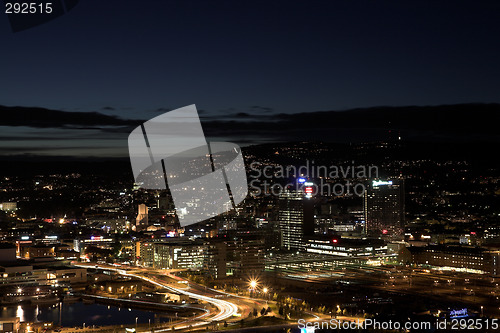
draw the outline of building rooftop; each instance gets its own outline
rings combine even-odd
[[[427,246],[419,247],[415,246],[409,247],[408,250],[412,253],[433,252],[431,251],[440,252],[452,252],[456,253],[475,254],[480,254],[488,250],[487,249],[479,247],[468,246],[460,245],[431,245]]]

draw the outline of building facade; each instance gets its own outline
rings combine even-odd
[[[289,250],[305,250],[305,236],[312,235],[314,234],[314,206],[312,198],[307,198],[303,192],[297,191],[292,191],[284,190],[279,197],[279,206],[278,221],[280,230],[282,237],[282,248]]]
[[[367,188],[365,192],[364,199],[365,229],[365,233],[376,236],[381,236],[390,239],[402,239],[404,228],[404,214],[405,210],[404,199],[404,184],[402,179],[397,180],[379,181],[373,181]]]
[[[382,256],[387,254],[387,246],[383,240],[377,239],[354,239],[342,238],[338,236],[318,235],[313,237],[309,237],[306,246],[306,252],[319,254],[343,257],[375,257]]]
[[[433,267],[439,267],[443,269],[461,271],[473,273],[482,273],[494,276],[500,275],[500,264],[499,260],[500,252],[496,249],[489,249],[477,247],[454,245],[431,245],[429,246],[404,248],[400,253],[400,261],[408,263]]]

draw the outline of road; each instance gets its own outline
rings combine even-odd
[[[237,295],[214,289],[205,286],[190,282],[186,285],[185,283],[172,283],[172,281],[180,282],[184,280],[174,275],[167,274],[163,271],[145,268],[135,267],[125,268],[106,265],[102,265],[79,263],[73,263],[74,266],[112,271],[116,272],[121,275],[140,279],[147,282],[175,293],[186,295],[193,299],[208,303],[212,305],[206,308],[204,313],[198,316],[187,319],[181,322],[172,323],[176,330],[188,328],[202,327],[216,322],[227,321],[231,325],[237,322],[231,323],[231,321],[238,321],[242,318],[247,318],[254,309],[260,310],[268,305],[266,300]],[[141,329],[141,333],[147,333],[171,331],[173,326],[169,325],[168,327],[164,327],[151,329],[149,328]],[[330,317],[326,315],[319,316],[312,313],[307,313],[311,318],[307,321],[321,321],[328,320]],[[279,327],[297,327],[296,323]],[[217,329],[215,324],[212,328]],[[214,311],[214,306],[218,311]],[[183,287],[176,286],[181,284]],[[238,313],[239,317],[235,317]]]
[[[238,306],[232,302],[216,298],[203,291],[198,288],[189,288],[194,292],[179,288],[173,287],[172,285],[160,279],[158,275],[145,276],[145,272],[151,273],[147,270],[126,270],[112,266],[106,265],[100,265],[80,263],[74,263],[74,266],[112,271],[119,273],[120,275],[132,277],[142,280],[175,293],[186,295],[194,299],[204,302],[206,302],[216,307],[219,310],[215,313],[208,311],[199,316],[188,319],[180,323],[175,324],[175,329],[180,329],[207,325],[213,322],[228,320],[238,313]],[[167,328],[163,329],[155,329],[154,332],[160,332],[170,330],[172,328]]]

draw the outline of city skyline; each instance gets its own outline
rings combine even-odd
[[[402,1],[381,0],[255,1],[146,0],[138,2],[111,0],[5,0],[0,15],[1,60],[0,65],[0,333],[108,333],[209,332],[314,333],[347,330],[410,332],[474,329],[480,332],[497,332],[500,327],[500,168],[496,156],[500,142],[500,97],[497,86],[500,75],[500,1]]]

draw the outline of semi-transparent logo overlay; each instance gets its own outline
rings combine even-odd
[[[235,144],[227,142],[211,142],[207,144],[195,104],[167,112],[144,123],[132,131],[128,139],[129,154],[135,181],[143,189],[170,189],[181,227],[205,220],[231,210],[247,197],[248,187],[243,157],[240,147]]]

